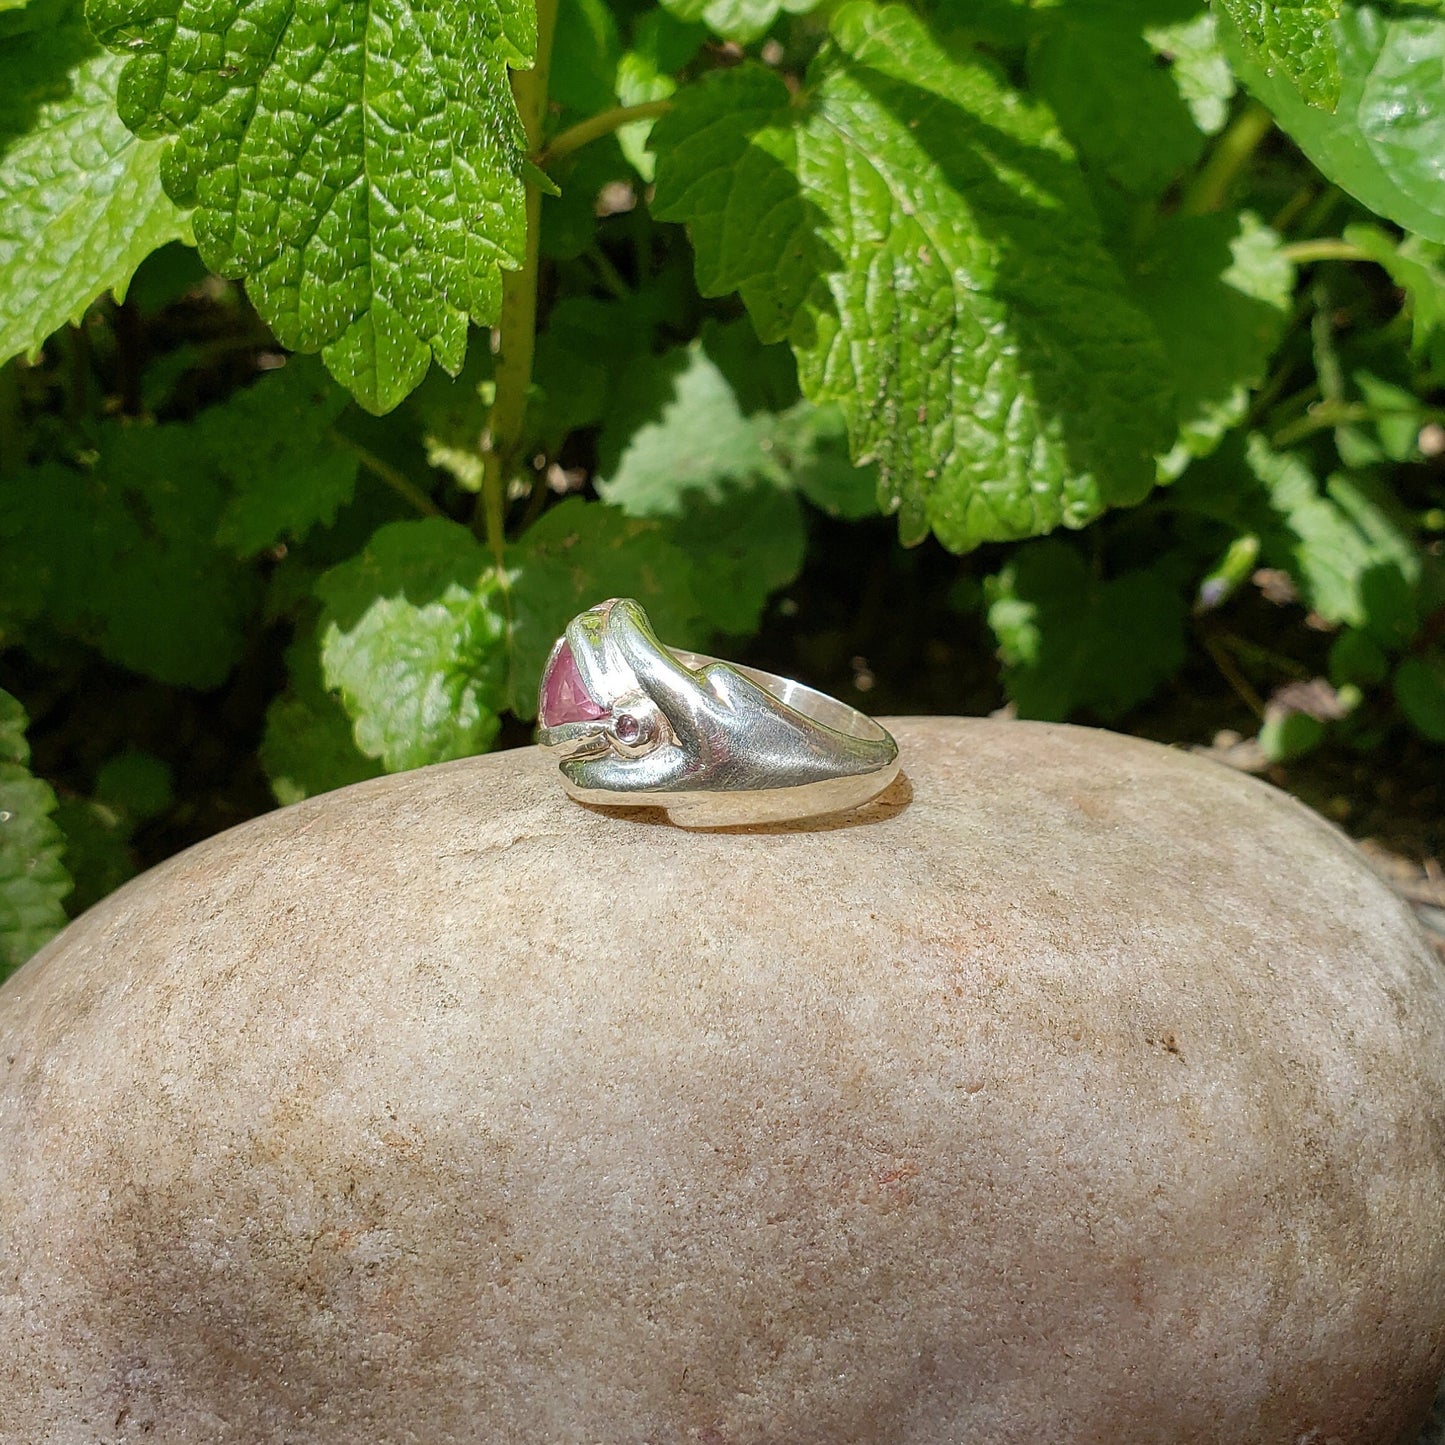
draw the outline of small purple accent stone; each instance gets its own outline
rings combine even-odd
[[[628,714],[622,714],[615,719],[614,726],[615,734],[620,741],[630,744],[638,740],[641,734],[641,725],[637,718]]]

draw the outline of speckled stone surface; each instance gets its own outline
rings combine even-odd
[[[7,1445],[220,1442],[562,1445],[1038,1445],[1042,1442],[1396,1442],[1418,1429],[1445,1361],[1445,988],[1412,920],[1333,829],[1269,787],[1202,760],[1100,733],[1015,723],[931,719],[898,725],[907,778],[850,826],[688,834],[648,817],[594,814],[565,799],[531,749],[371,782],[259,819],[172,860],[89,912],[0,991],[0,1439]]]

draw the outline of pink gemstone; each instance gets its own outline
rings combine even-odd
[[[539,711],[543,727],[554,727],[565,723],[596,720],[604,716],[606,710],[599,706],[588,693],[569,644],[564,641],[552,660],[542,682]]]
[[[638,740],[641,734],[641,726],[638,719],[629,714],[622,714],[616,718],[614,726],[616,735],[622,742],[630,744]]]

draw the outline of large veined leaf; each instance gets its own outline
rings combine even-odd
[[[898,513],[902,538],[915,543],[931,530],[953,550],[1083,524],[1110,505],[1137,502],[1155,481],[1154,454],[1169,444],[1171,405],[1162,350],[1105,251],[1076,165],[1049,112],[1022,99],[988,64],[944,52],[910,10],[854,3],[832,16],[832,43],[809,70],[805,95],[795,99],[774,71],[743,65],[679,93],[674,112],[656,128],[658,216],[690,223],[699,285],[707,295],[739,290],[762,339],[790,341],[806,396],[843,407],[856,460],[878,460],[882,506]]]
[[[1251,62],[1274,80],[1291,87],[1306,104],[1332,110],[1339,97],[1341,85],[1340,60],[1332,27],[1341,10],[1340,0],[1218,0],[1219,7],[1232,19]]]
[[[154,249],[185,234],[185,218],[161,190],[161,144],[132,136],[115,115],[114,92],[123,61],[103,52],[88,34],[78,8],[61,22],[8,39],[0,49],[0,360],[36,351],[50,333],[78,318],[105,290],[123,290],[141,261]]]
[[[508,67],[529,65],[536,39],[532,0],[357,0],[339,5],[300,0],[89,0],[89,19],[99,38],[132,58],[120,81],[120,115],[138,134],[176,136],[163,164],[166,189],[179,204],[195,206],[195,236],[206,262],[223,275],[246,278],[252,300],[285,346],[322,352],[329,369],[372,411],[387,411],[419,382],[433,356],[452,373],[463,363],[468,320],[490,323],[500,306],[500,268],[519,265],[524,243],[523,139],[509,85]]]
[[[1346,6],[1330,29],[1337,46],[1341,79],[1337,103],[1332,111],[1309,105],[1286,76],[1270,72],[1226,22],[1220,29],[1240,77],[1273,113],[1277,121],[1327,177],[1372,209],[1411,231],[1437,241],[1445,241],[1445,15],[1438,7],[1402,6],[1396,14],[1365,4]]]

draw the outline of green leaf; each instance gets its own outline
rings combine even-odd
[[[1057,538],[1021,546],[1003,571],[987,580],[988,622],[998,641],[1006,688],[1022,717],[1058,721],[1087,708],[1105,720],[1113,720],[1150,696],[1177,671],[1184,661],[1187,604],[1178,568],[1172,560],[1104,580],[1093,573],[1075,548]]]
[[[1441,185],[1440,157],[1445,154],[1445,15],[1428,13],[1422,6],[1402,6],[1397,13],[1365,4],[1349,4],[1332,27],[1342,78],[1338,102],[1332,113],[1307,103],[1283,74],[1270,74],[1225,23],[1220,32],[1238,74],[1324,175],[1374,211],[1429,239],[1445,242],[1445,186]]]
[[[195,236],[207,264],[222,275],[246,278],[252,300],[284,346],[322,352],[328,368],[370,411],[388,411],[421,380],[433,356],[450,372],[463,364],[469,318],[483,325],[495,320],[500,306],[500,268],[521,265],[524,241],[523,140],[507,69],[530,64],[536,38],[531,0],[450,0],[317,6],[294,0],[89,0],[89,20],[100,40],[131,57],[120,85],[120,116],[139,134],[176,136],[163,165],[166,190],[180,205],[195,205]]]
[[[664,8],[676,19],[687,22],[701,22],[723,39],[741,44],[748,44],[764,35],[782,13],[804,14],[818,7],[822,0],[659,0]]]
[[[1365,629],[1378,644],[1395,648],[1407,645],[1418,624],[1415,590],[1422,570],[1419,553],[1386,506],[1360,478],[1338,473],[1321,486],[1301,453],[1273,451],[1261,436],[1250,437],[1242,459],[1227,458],[1219,468],[1191,469],[1172,495],[1178,504],[1260,537],[1262,563],[1287,571],[1298,585],[1303,602],[1327,622]]]
[[[671,97],[677,89],[676,73],[689,63],[706,38],[706,30],[701,26],[682,23],[660,8],[644,14],[634,29],[630,47],[618,60],[615,85],[619,103],[632,106]],[[654,121],[646,120],[625,125],[617,133],[617,140],[625,156],[645,182],[652,183],[655,173],[655,158],[647,148]]]
[[[1279,85],[1290,87],[1303,103],[1332,110],[1341,96],[1341,62],[1332,25],[1341,14],[1340,0],[1216,0],[1219,7],[1233,21],[1250,62]]]
[[[12,626],[41,618],[55,630],[93,645],[112,661],[166,683],[204,688],[222,683],[242,651],[244,627],[257,602],[258,579],[214,544],[226,501],[223,483],[190,426],[125,426],[114,422],[100,429],[98,454],[92,467],[46,464],[0,480],[0,605]]]
[[[428,465],[447,471],[463,489],[474,494],[481,491],[483,476],[481,444],[495,393],[492,356],[486,346],[471,347],[462,371],[454,378],[434,369],[407,401],[408,410],[419,420]]]
[[[505,688],[504,624],[498,604],[496,579],[483,579],[488,563],[482,548],[464,527],[439,518],[383,525],[362,554],[326,572],[316,586],[324,607],[321,629],[321,661],[325,686],[338,692],[354,723],[357,748],[392,772],[485,751],[496,736]]]
[[[287,650],[289,684],[267,709],[265,730],[259,756],[277,800],[285,805],[379,775],[381,767],[357,748],[353,726],[339,699],[325,688],[321,672],[318,636],[310,627],[301,633]]]
[[[549,100],[571,119],[585,117],[607,109],[619,103],[613,80],[622,51],[616,22],[605,0],[559,0],[549,74]]]
[[[504,705],[523,717],[534,717],[541,673],[553,644],[576,613],[610,596],[628,595],[643,602],[663,638],[676,645],[694,646],[707,632],[692,586],[695,564],[672,540],[666,523],[628,517],[618,508],[571,498],[548,510],[507,553],[505,577],[499,577],[481,546],[464,527],[439,519],[388,524],[378,530],[362,553],[322,575],[315,589],[324,606],[320,626],[321,681],[314,687],[294,659],[292,694],[271,712],[264,760],[278,797],[287,802],[351,779],[327,774],[318,755],[338,733],[323,704],[327,688],[336,691],[354,724],[355,748],[394,771],[484,751],[495,739]]]
[[[95,299],[110,289],[122,294],[139,264],[152,251],[187,232],[185,219],[160,188],[161,144],[133,137],[115,115],[114,91],[123,62],[100,51],[87,32],[77,9],[55,25],[10,39],[0,46],[0,362],[18,354],[35,354],[51,332],[78,319]]]
[[[1230,102],[1236,91],[1234,75],[1219,43],[1214,12],[1205,10],[1186,20],[1147,27],[1144,33],[1146,41],[1156,53],[1170,62],[1171,75],[1199,130],[1208,135],[1215,135],[1223,129],[1228,119]]]
[[[693,566],[661,522],[628,517],[621,509],[572,497],[546,512],[508,552],[510,625],[508,640],[511,661],[506,702],[520,718],[535,717],[541,674],[555,640],[579,611],[612,596],[632,596],[646,608],[660,637],[670,645],[691,646],[700,641],[705,630],[699,620],[701,608],[692,588]]]
[[[1295,760],[1313,751],[1323,740],[1326,729],[1326,722],[1306,712],[1272,706],[1268,708],[1258,735],[1258,742],[1266,758],[1272,762],[1281,763]]]
[[[806,93],[795,102],[779,75],[745,64],[679,92],[674,110],[653,132],[659,158],[655,215],[690,225],[700,289],[709,296],[739,290],[763,341],[789,340],[807,397],[842,407],[856,459],[879,462],[882,506],[899,513],[901,535],[912,544],[932,530],[952,550],[1083,524],[1108,506],[1139,501],[1154,483],[1154,455],[1170,441],[1166,358],[1104,249],[1077,169],[1048,112],[1024,101],[982,60],[948,57],[907,9],[853,3],[833,15],[833,43],[809,69]]]
[[[1433,742],[1445,743],[1445,654],[1438,652],[1404,658],[1396,672],[1393,685],[1395,697],[1405,717],[1420,734]]]
[[[171,768],[160,758],[143,750],[128,749],[108,760],[96,774],[95,799],[120,817],[127,831],[164,813],[174,802],[174,789]]]
[[[745,415],[741,399],[718,360],[730,366],[746,388],[765,392],[766,360],[746,322],[732,327],[705,330],[702,341],[630,368],[613,396],[599,444],[598,494],[631,515],[672,519],[672,539],[694,560],[693,589],[709,622],[726,633],[745,634],[755,631],[768,597],[798,576],[807,544],[801,511],[791,489],[796,482],[823,491],[832,483],[835,495],[853,501],[824,458],[827,422],[811,404],[802,401],[782,417],[765,410]]]
[[[1329,656],[1329,680],[1337,688],[1353,685],[1373,686],[1383,681],[1389,672],[1389,660],[1387,655],[1367,631],[1350,629],[1341,633],[1332,645]]]
[[[710,622],[724,632],[744,635],[756,629],[769,594],[793,580],[801,568],[806,542],[800,508],[771,449],[776,419],[768,412],[744,417],[731,385],[699,341],[645,365],[632,368],[612,407],[599,446],[603,470],[596,483],[599,495],[630,516],[669,519],[671,539],[692,559],[692,589]]]
[[[1169,216],[1152,228],[1141,246],[1126,257],[1126,268],[1135,280],[1134,293],[1151,318],[1164,345],[1177,402],[1179,439],[1160,463],[1164,478],[1177,477],[1193,457],[1207,455],[1246,414],[1250,390],[1261,383],[1290,313],[1296,272],[1281,250],[1278,235],[1249,212],[1191,217]]]
[[[25,738],[26,714],[17,699],[0,689],[0,978],[22,963],[65,924],[62,900],[73,885],[61,861],[65,839],[50,817],[57,803],[52,789],[29,772],[29,748]]]
[[[679,515],[683,509],[678,492],[706,492],[721,480],[778,474],[770,449],[775,419],[768,413],[745,416],[732,386],[699,340],[686,347],[631,365],[610,396],[607,420],[599,440],[598,494],[635,516]]]
[[[846,423],[842,410],[837,405],[815,406],[804,399],[775,418],[770,451],[798,491],[811,503],[829,515],[854,520],[877,515],[878,479],[876,466],[853,466],[848,453]]]
[[[332,428],[350,400],[313,360],[296,356],[283,367],[201,415],[195,428],[197,447],[204,447],[232,492],[217,527],[217,542],[242,558],[256,555],[283,538],[300,541],[315,525],[330,525],[354,492],[358,465],[356,455],[345,447]]]
[[[1058,23],[1048,27],[1030,52],[1029,74],[1034,90],[1050,105],[1086,167],[1097,168],[1135,196],[1158,199],[1179,174],[1196,164],[1205,141],[1168,70],[1159,66],[1155,54],[1128,15],[1084,10],[1078,13],[1062,12]]]

